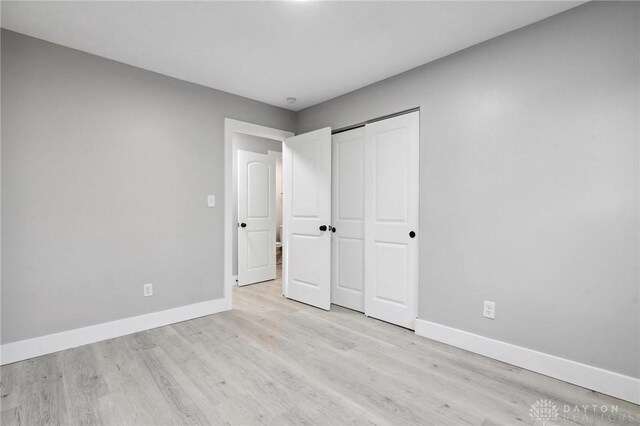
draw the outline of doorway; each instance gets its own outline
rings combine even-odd
[[[233,287],[238,277],[238,256],[238,230],[242,222],[238,222],[238,200],[237,196],[238,172],[237,164],[238,158],[237,153],[233,142],[237,140],[239,145],[245,147],[256,146],[261,148],[261,144],[269,146],[263,151],[266,157],[271,158],[275,165],[277,155],[272,154],[269,156],[269,151],[281,150],[282,141],[289,137],[293,136],[293,133],[254,124],[231,119],[225,119],[225,186],[224,237],[225,243],[224,276],[225,283],[224,290],[225,303],[230,310],[232,306]],[[275,240],[273,245],[275,250]]]

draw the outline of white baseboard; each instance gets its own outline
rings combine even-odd
[[[555,356],[496,340],[417,318],[415,325],[415,334],[421,336],[501,361],[599,392],[638,404],[640,404],[640,379],[635,378]]]
[[[231,309],[230,300],[222,298],[166,310],[71,330],[0,345],[0,365],[7,364],[63,350],[154,328],[216,313]]]

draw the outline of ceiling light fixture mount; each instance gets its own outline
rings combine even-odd
[[[295,104],[296,100],[296,98],[294,97],[287,97],[286,100],[287,103],[291,104]]]

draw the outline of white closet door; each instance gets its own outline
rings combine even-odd
[[[415,112],[365,125],[365,314],[394,324],[413,329],[417,311],[418,249],[419,169],[419,113]]]
[[[332,224],[333,228],[332,249],[332,260],[331,297],[332,303],[363,312],[364,308],[364,153],[364,128],[359,128],[334,135],[332,139],[332,210]]]
[[[238,150],[238,285],[245,285],[268,280],[276,279],[276,254],[275,245],[276,241],[275,178],[275,159],[266,155],[247,151]]]
[[[331,215],[331,128],[323,129],[286,139],[283,144],[283,181],[284,185],[283,212],[283,279],[285,296],[326,310],[330,309],[331,230],[329,230]]]

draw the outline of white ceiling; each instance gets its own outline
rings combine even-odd
[[[584,3],[580,1],[528,1],[330,2],[308,1],[270,2],[105,1],[60,2],[2,1],[1,27],[14,31],[170,76],[294,110],[300,110],[391,76]],[[290,96],[299,99],[294,105],[287,104],[285,98]]]

